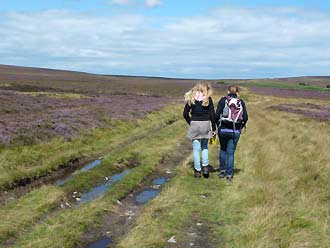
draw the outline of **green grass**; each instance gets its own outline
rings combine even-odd
[[[1,223],[0,224],[0,242],[5,240],[9,237],[17,235],[19,230],[21,230],[29,226],[50,210],[54,208],[59,205],[58,203],[60,200],[65,198],[64,193],[59,189],[55,187],[51,186],[42,186],[39,190],[33,191],[29,193],[17,200],[14,200],[5,205],[0,208]]]
[[[17,247],[72,247],[75,243],[79,242],[79,237],[89,228],[96,224],[103,214],[110,210],[112,204],[118,199],[123,197],[134,188],[157,166],[164,155],[175,152],[179,141],[183,139],[185,134],[184,130],[186,127],[184,121],[179,121],[172,125],[162,129],[158,132],[133,145],[127,152],[139,153],[141,165],[133,170],[130,174],[126,175],[123,181],[115,183],[105,196],[93,202],[84,204],[80,207],[76,209],[64,210],[60,212],[53,217],[49,218],[45,223],[39,224],[28,234],[23,236],[18,239]]]
[[[308,90],[319,91],[330,92],[330,88],[323,87],[314,85],[306,85],[292,84],[288,84],[269,82],[249,82],[243,85],[250,87],[265,87],[276,88],[289,89],[293,89]]]

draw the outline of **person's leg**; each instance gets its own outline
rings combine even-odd
[[[202,172],[204,177],[207,178],[209,175],[208,166],[209,162],[208,157],[208,139],[204,138],[206,139],[201,139],[202,158]]]
[[[234,163],[234,155],[237,145],[240,135],[239,133],[231,133],[231,137],[232,136],[228,141],[227,146],[227,161],[226,176],[227,178],[231,178],[233,177]]]
[[[225,175],[224,173],[226,169],[227,165],[227,149],[228,137],[227,133],[223,132],[221,133],[219,133],[219,138],[220,148],[219,157],[220,171],[219,176],[224,177]]]
[[[201,143],[200,140],[194,140],[192,141],[193,149],[193,153],[194,165],[194,169],[197,171],[201,171],[200,158]]]
[[[202,155],[202,166],[207,166],[209,164],[208,155],[208,139],[201,139],[201,143]]]

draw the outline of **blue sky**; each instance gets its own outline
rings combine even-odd
[[[264,1],[255,1],[176,0],[55,0],[51,1],[37,0],[0,0],[0,64],[7,64],[73,70],[105,74],[117,74],[196,78],[259,78],[313,75],[330,75],[330,1],[296,1],[292,0]]]

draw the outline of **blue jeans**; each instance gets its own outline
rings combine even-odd
[[[206,139],[197,139],[192,141],[193,149],[194,166],[195,170],[200,171],[201,171],[200,158],[200,153],[202,150],[202,164],[203,166],[207,166],[209,162],[208,159],[208,139],[204,138]]]
[[[220,167],[220,171],[225,171],[226,175],[227,176],[231,176],[233,175],[234,165],[234,155],[236,148],[238,142],[240,137],[240,133],[226,132],[219,132],[220,148],[221,149],[219,155]]]

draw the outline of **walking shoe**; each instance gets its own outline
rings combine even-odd
[[[209,173],[208,166],[202,166],[202,173],[204,178],[208,178],[209,177]]]
[[[231,182],[233,178],[232,175],[227,175],[226,178],[228,182]]]
[[[194,169],[194,177],[197,178],[201,178],[201,171],[198,171]]]
[[[220,170],[219,175],[218,173],[219,178],[225,178],[226,174],[225,175],[225,170]]]

